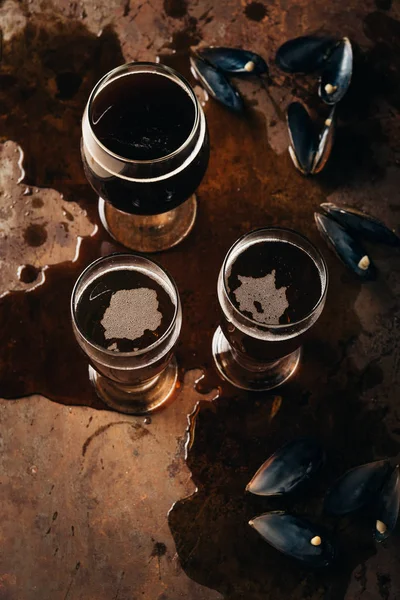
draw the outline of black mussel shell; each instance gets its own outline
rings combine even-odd
[[[335,125],[335,113],[334,108],[325,122],[324,128],[320,136],[318,137],[313,123],[305,107],[300,102],[294,102],[289,105],[287,113],[287,120],[291,144],[289,147],[289,152],[293,162],[297,169],[305,175],[315,174],[320,172],[326,164],[329,158],[333,145]]]
[[[201,58],[197,55],[190,56],[191,67],[193,74],[200,82],[205,89],[213,98],[232,110],[240,113],[243,109],[243,102],[239,93],[220,70],[216,68],[206,61]]]
[[[392,246],[400,246],[400,238],[382,222],[371,215],[362,212],[356,209],[348,207],[339,207],[332,203],[322,203],[321,207],[325,213],[332,217],[344,227],[351,232],[369,241],[379,243],[386,244]]]
[[[326,62],[324,69],[321,76],[319,91],[319,95],[324,102],[331,105],[340,101],[346,93],[351,81],[353,65],[353,56],[351,43],[348,38],[344,38],[334,50]]]
[[[376,276],[376,270],[366,251],[360,243],[356,240],[335,220],[325,215],[316,212],[314,215],[317,227],[322,237],[326,240],[337,255],[345,265],[349,268],[360,278],[364,280],[373,280]]]
[[[318,146],[316,132],[312,121],[305,107],[300,102],[294,102],[289,105],[287,112],[287,120],[291,145],[289,148],[290,155],[296,167],[304,174],[311,174],[313,165]]]
[[[292,492],[300,486],[310,480],[324,462],[325,457],[324,452],[319,443],[315,440],[311,438],[299,438],[286,444],[269,457],[265,463],[260,467],[245,489],[255,495],[270,496],[280,495]]]
[[[276,54],[276,63],[279,68],[286,72],[293,73],[297,72],[308,73],[314,72],[322,67],[337,43],[335,39],[328,37],[322,37],[309,35],[299,37],[285,42],[278,50]]]
[[[268,68],[267,64],[263,58],[257,54],[249,51],[236,48],[216,47],[203,48],[197,51],[198,55],[216,67],[227,73],[234,74],[251,74],[259,76],[268,74]]]
[[[376,502],[377,496],[383,485],[391,470],[389,461],[385,460],[381,460],[356,467],[349,470],[340,477],[328,491],[324,503],[324,509],[326,513],[339,516],[354,512],[372,503]]]
[[[379,495],[377,510],[376,514],[377,516],[374,535],[376,541],[380,542],[386,539],[393,531],[396,525],[399,512],[400,498],[400,483],[399,466],[397,465],[383,487]]]
[[[254,518],[249,523],[266,541],[276,549],[286,555],[296,559],[309,567],[318,568],[329,566],[333,561],[335,554],[334,546],[326,532],[315,525],[304,519],[293,516],[280,511],[274,511]]]

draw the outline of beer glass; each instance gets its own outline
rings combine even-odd
[[[263,228],[244,235],[229,250],[220,271],[218,281],[218,297],[222,315],[220,324],[213,337],[212,350],[215,364],[221,376],[235,386],[247,390],[268,390],[283,384],[295,371],[300,360],[301,346],[308,331],[319,318],[325,303],[328,281],[327,266],[321,254],[305,237],[293,231],[280,228]]]
[[[195,222],[197,203],[194,193],[206,172],[209,156],[209,143],[205,117],[201,106],[190,84],[176,71],[158,63],[138,62],[123,65],[106,74],[93,89],[83,115],[81,151],[86,176],[90,184],[99,196],[99,214],[103,225],[112,237],[128,248],[142,252],[156,252],[175,246],[188,235]]]
[[[172,278],[157,264],[147,258],[132,254],[115,254],[97,259],[83,271],[73,289],[71,300],[72,326],[78,343],[89,360],[89,376],[99,397],[111,408],[125,413],[144,414],[152,411],[172,399],[178,380],[178,369],[174,354],[174,349],[180,333],[182,318],[181,305],[178,290]]]

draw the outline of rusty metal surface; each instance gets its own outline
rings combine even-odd
[[[400,6],[391,0],[328,2],[320,0],[273,1],[85,0],[79,2],[39,0],[7,0],[0,5],[3,52],[0,73],[0,138],[20,145],[25,155],[25,180],[8,191],[19,205],[12,224],[14,237],[0,257],[10,268],[2,271],[2,291],[22,289],[0,299],[1,330],[0,369],[1,451],[0,598],[13,600],[202,599],[250,600],[290,598],[400,599],[398,535],[376,549],[366,528],[350,523],[342,528],[343,564],[337,573],[309,574],[276,555],[244,526],[253,511],[279,507],[244,499],[243,486],[269,452],[292,435],[309,430],[323,436],[331,461],[315,496],[290,509],[316,516],[325,486],[346,467],[379,457],[399,454],[398,341],[400,274],[399,255],[379,248],[374,256],[380,275],[377,282],[361,286],[324,247],[313,225],[312,213],[321,201],[346,202],[374,213],[396,229],[399,215]],[[101,74],[125,60],[162,60],[186,72],[188,46],[199,44],[243,46],[259,52],[271,63],[276,48],[288,38],[315,30],[350,36],[355,45],[357,66],[352,87],[342,106],[334,152],[326,170],[316,179],[304,179],[295,171],[288,157],[284,110],[294,96],[305,100],[322,117],[314,80],[284,76],[271,65],[272,84],[267,92],[256,82],[238,82],[250,110],[240,119],[210,102],[204,102],[212,143],[209,170],[199,191],[200,211],[193,233],[182,245],[157,258],[173,274],[181,291],[185,318],[178,355],[183,370],[204,367],[209,388],[217,383],[211,367],[210,340],[218,318],[215,285],[218,270],[227,248],[240,235],[255,226],[277,224],[297,229],[317,243],[328,259],[331,283],[326,309],[305,350],[302,366],[296,378],[275,395],[251,397],[224,387],[222,399],[199,404],[187,466],[183,462],[187,416],[201,397],[193,388],[196,373],[188,374],[176,402],[146,424],[142,420],[101,410],[88,385],[86,367],[69,330],[67,295],[81,268],[96,256],[118,249],[101,229],[92,237],[97,222],[95,198],[84,179],[79,153],[80,117],[89,91]],[[27,245],[23,233],[30,224],[20,202],[26,185],[46,201],[40,208],[40,245]],[[26,294],[30,284],[18,279],[18,266],[29,264],[45,273],[45,282]],[[65,248],[56,223],[64,220],[63,208],[75,217]],[[1,213],[0,230],[4,235],[10,215]],[[75,255],[78,236],[84,236],[77,261],[69,263]],[[85,404],[89,407],[63,406],[47,398],[69,404]],[[12,397],[42,393],[15,401]],[[0,208],[9,204],[2,195]]]
[[[44,269],[52,265],[67,261],[75,261],[78,255],[81,238],[96,233],[97,226],[89,222],[84,211],[74,202],[63,202],[63,198],[56,190],[35,188],[24,184],[23,155],[22,149],[15,143],[9,141],[0,146],[0,213],[1,217],[0,252],[0,295],[17,290],[29,291],[35,287],[43,284],[45,278]]]
[[[180,394],[170,409],[146,421],[121,414],[83,408],[60,406],[38,396],[1,404],[1,491],[3,514],[0,532],[2,542],[1,557],[0,597],[13,599],[38,598],[45,600],[66,598],[107,600],[111,598],[181,598],[218,599],[218,594],[202,588],[185,576],[179,564],[165,515],[177,497],[193,492],[194,487],[183,459],[187,415],[193,410],[199,395],[192,389],[197,373],[193,371],[186,381],[186,392]]]

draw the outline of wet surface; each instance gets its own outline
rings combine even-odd
[[[90,222],[85,211],[74,202],[67,203],[59,192],[50,188],[40,188],[28,186],[24,183],[23,156],[21,148],[14,142],[9,141],[0,145],[0,161],[1,165],[0,180],[0,296],[16,290],[30,290],[44,282],[46,267],[65,261],[73,261],[79,251],[80,237],[93,234],[97,227]]]
[[[388,438],[383,419],[386,410],[382,406],[366,411],[359,399],[359,379],[346,364],[340,365],[346,376],[339,372],[330,376],[331,392],[321,381],[309,380],[305,373],[314,361],[306,347],[302,368],[295,380],[280,390],[281,397],[272,395],[220,398],[210,406],[203,405],[197,416],[194,440],[189,453],[188,464],[198,491],[195,495],[176,504],[168,518],[184,571],[198,582],[216,589],[228,600],[272,598],[344,598],[353,570],[376,553],[377,549],[372,537],[374,519],[353,517],[342,519],[327,518],[322,514],[323,494],[337,477],[350,467],[378,457],[398,455],[399,444]],[[304,516],[332,531],[338,550],[337,562],[330,570],[312,573],[274,551],[247,525],[250,519],[270,510],[285,510],[299,516]],[[313,485],[300,496],[271,499],[253,496],[244,492],[246,485],[264,460],[287,440],[305,434],[311,434],[321,441],[328,454],[327,464]],[[386,546],[391,553],[398,554],[400,541],[396,535]],[[321,376],[325,368],[320,360],[318,367]]]
[[[398,400],[400,256],[390,249],[370,248],[380,276],[376,282],[360,285],[325,247],[314,226],[312,214],[321,201],[345,202],[367,210],[397,229],[399,205],[399,20],[389,3],[352,3],[354,18],[320,2],[316,8],[300,0],[288,8],[262,2],[225,3],[212,9],[207,5],[165,0],[156,10],[146,2],[137,7],[122,5],[115,8],[115,33],[102,13],[110,13],[102,4],[96,12],[89,1],[84,5],[86,27],[69,6],[59,4],[64,16],[42,19],[22,5],[27,25],[18,27],[4,48],[0,79],[0,136],[20,144],[25,154],[26,187],[33,210],[46,210],[30,193],[33,185],[63,193],[63,221],[69,226],[83,219],[67,207],[72,200],[97,224],[96,198],[85,181],[79,152],[80,118],[90,89],[103,73],[125,60],[160,58],[190,78],[186,51],[193,44],[242,45],[259,52],[271,62],[275,49],[289,37],[331,25],[336,36],[346,33],[355,41],[356,70],[353,85],[339,111],[338,129],[333,154],[322,175],[306,179],[296,172],[287,153],[283,110],[294,97],[305,101],[319,118],[326,116],[317,96],[315,79],[282,74],[271,64],[272,85],[266,92],[257,81],[236,80],[246,102],[246,114],[237,117],[211,101],[204,103],[211,137],[211,163],[198,193],[199,213],[192,235],[176,248],[155,257],[175,278],[182,297],[184,322],[177,355],[183,371],[202,366],[206,373],[201,389],[221,386],[221,397],[212,403],[201,402],[192,420],[187,462],[199,491],[174,505],[169,521],[181,565],[191,579],[221,593],[226,600],[343,598],[388,599],[400,597],[397,534],[376,551],[369,522],[348,519],[337,522],[320,516],[323,491],[346,467],[399,453],[400,409]],[[247,395],[222,384],[213,370],[210,343],[219,318],[216,294],[217,275],[228,248],[243,233],[261,225],[290,227],[309,237],[323,251],[330,269],[330,288],[325,310],[305,347],[297,377],[274,394]],[[85,528],[80,547],[86,559],[68,548],[65,530],[55,548],[44,548],[32,532],[31,542],[41,548],[40,565],[56,556],[68,556],[68,568],[58,572],[65,597],[127,600],[135,593],[147,598],[216,598],[215,591],[189,587],[183,574],[178,583],[159,584],[166,564],[172,573],[173,542],[168,531],[163,539],[155,534],[171,504],[192,492],[182,460],[182,441],[176,458],[163,463],[166,428],[178,419],[179,405],[168,422],[170,407],[145,427],[158,423],[157,440],[142,434],[142,422],[129,417],[141,453],[153,452],[154,464],[146,463],[152,482],[152,504],[138,526],[134,506],[127,521],[119,515],[128,494],[121,471],[115,514],[113,499],[94,501],[110,484],[100,473],[114,471],[113,463],[129,464],[123,437],[115,447],[104,446],[104,457],[96,455],[83,480],[73,464],[62,466],[69,483],[80,481],[83,488],[75,503],[97,511],[94,525],[80,512],[74,538]],[[0,326],[4,342],[0,347],[0,397],[11,399],[38,393],[58,403],[104,408],[89,387],[86,362],[73,337],[69,318],[69,296],[81,269],[98,256],[120,249],[100,227],[96,235],[82,240],[78,259],[45,268],[43,283],[34,290],[13,292],[0,299]],[[244,487],[264,459],[291,436],[312,432],[322,439],[330,460],[309,496],[276,502],[244,495]],[[338,566],[326,573],[308,573],[271,549],[247,524],[248,519],[269,509],[285,509],[308,516],[334,530],[341,546]],[[35,399],[1,403],[10,424],[19,410],[34,414],[37,440],[49,438],[45,445],[48,457],[59,440],[45,429],[59,410],[64,421],[69,409],[52,404],[47,411]],[[89,456],[98,440],[115,434],[122,416],[93,411],[97,432],[75,421],[82,459]],[[37,282],[31,253],[47,246],[44,226],[25,225],[24,257],[18,263],[20,283]],[[39,442],[27,459],[26,479],[38,474],[34,456],[41,455],[40,469],[50,469]],[[31,499],[24,479],[24,517],[28,523],[44,510]],[[41,590],[48,589],[48,578],[27,562],[24,567],[26,581],[33,577]],[[144,468],[134,487],[138,506],[147,493],[149,480]],[[47,504],[45,532],[58,526],[63,512]],[[181,482],[162,504],[159,499],[171,474]],[[27,588],[10,578],[5,583],[17,599]],[[100,573],[90,557],[98,551],[106,568]],[[21,426],[14,443],[31,438]],[[160,10],[170,18],[168,28],[159,21]],[[181,408],[186,417],[199,397]],[[142,546],[135,562],[126,552]],[[29,600],[39,597],[30,591],[21,595]],[[11,504],[8,508],[10,522],[16,518]],[[181,419],[178,428],[183,438],[185,419]],[[11,545],[12,531],[7,529],[5,537]],[[128,572],[142,575],[128,581]],[[18,547],[17,556],[23,558],[24,548]],[[131,538],[126,532],[136,523]],[[52,588],[52,598],[62,591]]]
[[[32,265],[25,265],[21,267],[20,268],[18,275],[19,279],[24,283],[33,283],[37,278],[39,274],[39,270],[35,267]]]

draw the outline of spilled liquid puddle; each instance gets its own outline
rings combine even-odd
[[[197,221],[190,237],[177,247],[156,257],[175,278],[182,297],[184,322],[178,349],[178,359],[183,370],[201,366],[205,368],[206,376],[201,385],[206,389],[218,384],[225,392],[234,390],[221,383],[214,370],[211,355],[211,339],[219,318],[216,285],[219,268],[230,245],[243,233],[259,226],[278,225],[295,229],[321,244],[313,223],[312,212],[336,183],[330,186],[329,173],[318,179],[304,178],[296,172],[287,153],[279,156],[268,145],[268,136],[276,123],[267,122],[265,115],[249,106],[243,116],[234,115],[210,100],[205,107],[211,141],[211,156],[208,170],[198,192],[199,210]],[[51,184],[88,211],[90,218],[97,222],[97,202],[83,175],[79,150],[80,118],[90,89],[103,72],[123,60],[114,33],[107,29],[99,39],[88,33],[80,23],[64,24],[53,22],[47,31],[38,24],[30,24],[26,33],[28,40],[43,39],[42,43],[23,44],[24,37],[13,39],[15,56],[33,52],[37,71],[33,73],[27,68],[18,74],[11,55],[5,54],[4,70],[14,81],[6,93],[0,93],[9,110],[0,116],[1,132],[21,143],[26,153],[27,180],[43,186]],[[101,227],[95,237],[83,240],[78,261],[53,266],[46,272],[45,283],[32,293],[6,296],[0,303],[0,320],[7,343],[0,348],[0,396],[10,398],[39,393],[59,402],[99,406],[88,384],[86,359],[79,352],[70,328],[69,299],[74,282],[83,268],[100,255],[121,248],[111,242],[102,252],[102,242],[110,239]],[[161,57],[161,61],[178,69],[194,84],[186,51],[177,46],[175,54]],[[57,80],[68,70],[81,76],[82,82],[78,87],[75,78],[69,94],[63,87],[60,94],[71,99],[61,100]],[[28,230],[30,243],[42,242],[45,231]],[[351,305],[349,298],[336,298],[336,314]],[[334,280],[340,276],[341,268],[329,255]],[[27,279],[34,276],[34,270],[22,265],[21,275]],[[38,81],[36,98],[26,92]],[[352,282],[348,292],[354,297],[359,286]],[[336,341],[343,338],[343,332],[338,329]],[[65,208],[65,221],[71,213]],[[187,269],[188,256],[191,268]]]
[[[292,227],[316,239],[310,209],[323,199],[319,188],[313,180],[304,180],[295,172],[287,155],[277,156],[268,146],[265,116],[249,108],[246,115],[239,118],[210,100],[205,107],[211,139],[211,157],[208,171],[198,192],[199,212],[195,227],[188,239],[177,247],[156,257],[175,279],[182,297],[184,323],[177,351],[179,362],[183,371],[201,366],[207,371],[202,384],[204,390],[221,384],[213,369],[211,353],[211,339],[218,322],[218,308],[216,296],[216,285],[219,268],[230,245],[243,233],[261,225],[279,225]],[[6,344],[0,348],[0,397],[13,398],[39,393],[57,402],[101,406],[88,384],[86,358],[80,353],[72,333],[69,308],[70,295],[75,281],[84,267],[101,254],[123,249],[112,243],[102,251],[102,243],[110,239],[101,227],[96,236],[82,240],[79,256],[75,262],[56,265],[46,271],[44,284],[28,294],[22,293],[10,294],[0,300],[0,324]],[[70,198],[78,201],[96,220],[96,198],[87,184],[83,201],[79,177],[79,188]],[[79,140],[75,131],[76,143],[62,158],[68,172],[80,165]],[[187,56],[177,55],[161,59],[176,67],[195,83],[188,70],[189,66]],[[7,133],[20,140],[24,129],[9,125]],[[49,159],[53,169],[57,169],[57,152]],[[34,242],[40,237],[41,232],[28,232]],[[48,154],[43,152],[42,173]],[[52,99],[47,110],[55,110]],[[187,269],[188,256],[191,268]]]
[[[195,314],[202,314],[201,336],[191,328],[183,331],[182,349],[192,348],[194,362],[201,357],[206,368],[206,377],[200,385],[206,388],[219,384],[212,363],[210,340],[219,315],[216,297],[216,278],[224,256],[229,246],[239,235],[257,226],[280,225],[295,229],[306,235],[323,250],[329,265],[330,286],[325,310],[305,345],[301,363],[295,377],[274,393],[249,394],[220,383],[221,397],[212,403],[201,403],[192,417],[187,462],[198,490],[193,496],[177,502],[169,514],[169,522],[183,569],[195,581],[219,591],[226,600],[245,600],[344,597],[352,571],[377,551],[371,535],[375,520],[360,517],[336,521],[322,516],[323,496],[329,485],[349,467],[383,456],[395,456],[400,445],[390,440],[383,420],[386,410],[384,406],[367,407],[359,400],[365,389],[368,367],[363,375],[349,356],[349,349],[361,332],[361,324],[353,306],[360,293],[360,286],[325,248],[316,235],[313,223],[313,212],[324,197],[342,185],[382,177],[381,160],[371,150],[371,139],[381,140],[374,125],[361,130],[350,122],[357,114],[357,104],[350,98],[330,162],[321,176],[312,179],[299,177],[286,153],[280,156],[271,151],[267,141],[272,136],[262,113],[249,110],[245,120],[228,113],[210,101],[206,107],[211,139],[211,162],[200,191],[200,214],[193,236],[197,254],[190,255],[194,266],[180,278],[174,271],[178,259],[169,253],[163,259],[183,288],[193,274],[193,290],[197,281],[205,282],[203,288],[191,294],[186,312],[195,323]],[[267,510],[286,510],[317,521],[335,532],[338,540],[338,560],[334,568],[318,573],[311,573],[272,549],[248,525],[248,520]],[[265,459],[290,438],[310,434],[321,439],[328,456],[327,465],[314,486],[302,496],[269,500],[245,494],[245,486]],[[170,64],[184,72],[180,55],[168,59]],[[308,90],[297,86],[295,95],[306,98]],[[379,282],[371,285],[371,294],[379,296]],[[181,360],[190,365],[190,356],[182,354]]]
[[[271,396],[256,397],[252,395],[216,399],[212,404],[202,403],[196,417],[196,427],[187,462],[198,490],[194,495],[176,503],[169,515],[169,522],[183,569],[195,581],[219,591],[226,600],[245,600],[320,598],[344,598],[352,571],[377,551],[372,536],[375,521],[373,517],[326,518],[322,514],[323,495],[329,485],[347,468],[374,458],[371,439],[377,440],[375,450],[378,455],[392,455],[398,453],[398,445],[387,440],[386,428],[382,421],[382,411],[366,411],[356,401],[358,384],[355,377],[349,379],[345,390],[335,377],[329,390],[324,382],[305,388],[307,377],[301,372],[298,377],[282,389],[278,410],[274,409]],[[288,439],[310,434],[320,439],[328,454],[327,464],[315,482],[301,495],[268,499],[247,494],[244,488],[263,461]],[[248,520],[271,510],[285,510],[296,515],[303,516],[331,530],[338,541],[336,566],[328,570],[312,571],[285,557],[264,542],[248,524]]]
[[[0,146],[0,297],[10,291],[22,290],[26,291],[31,290],[43,283],[47,266],[67,261],[73,261],[79,251],[80,238],[94,233],[97,227],[88,220],[86,213],[74,202],[66,203],[60,193],[54,189],[30,187],[24,184],[23,153],[21,149],[15,142],[8,141]]]
[[[245,394],[221,382],[214,369],[211,353],[211,339],[220,318],[216,293],[217,276],[227,250],[240,235],[256,227],[278,225],[298,230],[322,247],[311,214],[333,189],[342,183],[341,175],[355,176],[348,164],[350,153],[357,153],[367,137],[339,137],[338,144],[348,153],[334,153],[326,170],[319,178],[304,178],[296,172],[287,153],[278,156],[267,143],[277,120],[249,106],[244,116],[236,116],[209,100],[205,107],[211,141],[211,156],[208,171],[198,191],[199,213],[193,232],[180,246],[155,257],[174,276],[181,294],[184,318],[177,354],[182,371],[201,366],[205,371],[202,389],[220,386],[222,397],[213,403],[201,403],[192,419],[187,461],[199,492],[177,503],[170,514],[170,524],[183,568],[191,578],[222,593],[227,600],[273,598],[342,597],[352,569],[375,552],[369,527],[351,519],[337,524],[321,521],[340,530],[341,545],[338,571],[317,574],[306,572],[271,549],[247,525],[248,519],[267,510],[286,508],[318,519],[322,496],[327,485],[348,466],[397,452],[397,445],[388,441],[381,408],[377,407],[367,412],[357,401],[360,394],[360,374],[347,355],[348,345],[360,334],[360,323],[352,308],[361,288],[329,252],[324,252],[330,268],[330,289],[324,314],[310,334],[297,376],[275,394]],[[88,93],[102,73],[123,61],[118,44],[110,31],[96,39],[79,24],[72,24],[72,31],[53,23],[49,42],[35,43],[36,64],[41,65],[39,73],[23,73],[21,80],[12,60],[6,62],[6,112],[0,116],[1,134],[20,143],[27,155],[27,181],[41,186],[50,185],[75,201],[97,222],[97,200],[84,179],[79,156],[79,121]],[[37,393],[64,404],[81,404],[105,409],[89,386],[86,357],[81,354],[71,331],[69,303],[72,288],[83,267],[101,255],[122,249],[100,228],[95,237],[83,239],[77,260],[47,268],[44,283],[31,293],[15,292],[0,299],[0,326],[3,342],[0,346],[0,396],[11,399]],[[309,497],[277,502],[244,495],[244,487],[263,460],[289,437],[312,432],[323,439],[330,461]],[[200,39],[194,22],[187,22],[188,27],[169,45],[183,52],[160,59],[178,69],[195,84],[188,70],[187,45]],[[36,274],[30,265],[23,265],[20,276],[28,281]],[[45,30],[33,26],[32,39],[38,40]],[[262,16],[257,3],[250,3],[254,16]],[[101,57],[99,72],[92,69],[97,56]],[[36,78],[38,98],[33,99],[33,82]],[[65,48],[69,48],[67,62],[60,57]],[[21,53],[25,39],[14,42]],[[259,102],[260,89],[251,104]]]

